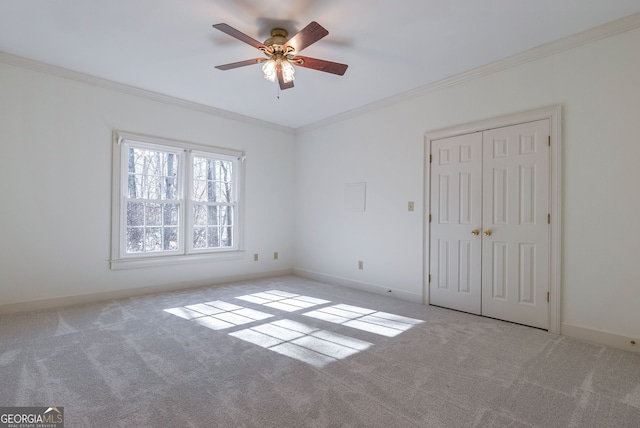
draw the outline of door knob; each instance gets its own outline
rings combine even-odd
[[[491,236],[491,230],[487,229],[489,230],[485,230],[484,232],[484,236]]]
[[[474,230],[470,233],[474,236],[478,236],[479,234],[479,230],[475,229],[477,230]]]

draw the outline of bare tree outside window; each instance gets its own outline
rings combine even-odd
[[[178,232],[180,204],[177,200],[176,186],[178,173],[177,169],[178,155],[174,153],[130,147],[128,151],[128,170],[127,235],[127,253],[177,250],[179,236]]]

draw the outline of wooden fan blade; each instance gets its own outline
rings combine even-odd
[[[334,74],[343,76],[346,71],[349,65],[318,59],[312,58],[304,56],[297,56],[292,59],[293,63],[299,66]],[[297,60],[302,60],[302,64],[295,61]]]
[[[299,53],[304,49],[329,34],[327,30],[315,21],[313,21],[290,39],[286,44],[286,46],[290,46],[295,49],[295,53]]]
[[[289,89],[294,87],[294,85],[293,81],[286,83],[284,81],[282,69],[279,66],[277,69],[277,76],[279,84],[281,90]]]
[[[222,23],[213,25],[213,27],[235,38],[256,48],[260,49],[265,47],[264,44],[243,33],[236,29],[224,23]]]
[[[228,70],[237,68],[250,65],[257,64],[264,61],[264,59],[262,58],[255,58],[257,59],[252,59],[238,62],[221,65],[216,66],[215,68],[221,70]]]

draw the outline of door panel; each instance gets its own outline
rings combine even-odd
[[[549,151],[547,143],[549,134],[549,120],[543,120],[483,132],[483,231],[490,231],[490,235],[482,237],[482,284],[492,285],[482,289],[482,315],[547,329],[548,308],[547,295],[549,288],[548,272],[549,268],[549,228],[546,220],[549,210]]]
[[[494,299],[505,301],[507,297],[508,269],[508,254],[507,256],[508,244],[505,242],[494,241],[490,243],[491,247],[490,249],[492,253],[487,258],[492,264],[487,268],[492,272],[491,281],[486,283],[491,287],[484,287],[487,289],[491,288],[491,298]],[[488,245],[483,246],[488,248]],[[484,294],[489,294],[485,292]]]
[[[431,238],[430,263],[431,269],[430,304],[437,305],[478,314],[481,310],[481,237],[472,235],[473,230],[480,230],[482,210],[482,133],[476,133],[435,141],[432,146],[431,205],[432,220],[430,226]]]

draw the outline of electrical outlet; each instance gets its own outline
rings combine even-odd
[[[259,259],[259,255],[260,254],[256,253],[254,255],[254,261],[258,261]]]
[[[359,270],[363,270],[363,261],[358,261],[358,268]]]
[[[414,211],[414,201],[409,201],[408,204],[408,211],[410,211],[410,212]]]
[[[279,256],[277,251],[273,253],[273,258],[274,260],[278,260],[278,258]]]

